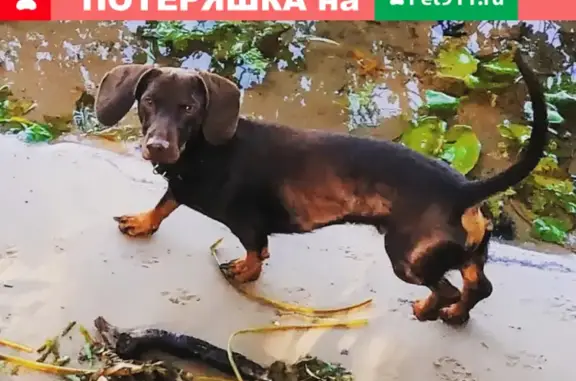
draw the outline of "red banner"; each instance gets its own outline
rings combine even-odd
[[[0,0],[0,21],[11,21],[15,20],[24,21],[42,21],[51,20],[51,0]]]

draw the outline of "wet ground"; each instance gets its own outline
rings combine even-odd
[[[177,210],[150,241],[128,240],[118,233],[111,216],[141,210],[153,206],[165,185],[135,153],[134,144],[85,137],[75,132],[64,136],[61,144],[27,146],[12,137],[0,138],[1,185],[0,274],[0,288],[0,336],[34,345],[61,329],[70,319],[88,323],[99,314],[125,327],[155,325],[200,336],[222,346],[233,330],[278,321],[274,311],[243,299],[223,281],[208,252],[209,245],[224,235],[223,256],[230,259],[241,255],[239,244],[226,228],[187,209]],[[569,380],[572,343],[576,338],[575,262],[571,257],[542,255],[509,246],[493,244],[493,263],[487,268],[496,288],[494,295],[475,309],[472,323],[465,329],[456,331],[436,323],[424,324],[411,320],[409,301],[426,293],[395,279],[383,251],[382,238],[370,229],[334,226],[306,236],[273,238],[271,245],[272,258],[256,287],[268,296],[326,308],[375,297],[375,307],[357,315],[371,317],[370,327],[347,332],[290,333],[238,340],[237,349],[264,363],[276,358],[293,359],[306,351],[351,367],[359,380],[500,380],[510,376],[528,380]],[[243,113],[304,128],[319,128],[395,139],[407,126],[404,116],[422,104],[422,89],[432,86],[434,79],[426,75],[432,51],[440,36],[438,28],[426,23],[384,23],[316,23],[314,34],[338,42],[311,41],[304,52],[294,49],[294,57],[304,54],[304,71],[272,70],[263,79],[244,83]],[[75,104],[85,90],[92,94],[105,72],[120,63],[150,61],[151,47],[131,35],[142,22],[71,22],[0,24],[0,72],[16,95],[38,102],[29,118],[71,116]],[[574,51],[558,48],[558,29],[571,30],[573,24],[536,23],[539,37],[533,41],[534,63],[541,72],[565,70],[574,59]],[[345,90],[358,80],[361,63],[376,58],[383,62],[377,69],[374,113],[367,115],[354,111]],[[487,152],[495,150],[502,138],[489,129],[500,122],[502,111],[487,102],[469,103],[460,116],[475,129]],[[490,51],[511,31],[484,22],[465,27],[476,33],[472,49]],[[508,161],[483,154],[478,173],[508,165]],[[209,57],[181,58],[182,66],[208,68]],[[123,126],[138,126],[133,114],[124,119]],[[564,249],[539,245],[537,249],[560,253]]]
[[[120,213],[139,211],[155,203],[165,184],[151,173],[149,165],[138,159],[76,144],[30,147],[4,136],[0,140],[0,160],[3,164],[0,242],[0,336],[35,346],[61,330],[71,319],[89,324],[98,314],[123,327],[155,326],[196,335],[224,347],[229,334],[238,329],[294,320],[289,317],[279,318],[272,309],[249,301],[235,292],[222,278],[209,252],[209,245],[223,236],[221,259],[231,259],[243,255],[238,241],[221,225],[185,208],[175,211],[151,240],[130,240],[119,233],[111,217]],[[392,274],[380,235],[369,228],[331,227],[310,235],[274,237],[271,242],[271,257],[255,289],[268,297],[323,308],[352,304],[372,296],[375,305],[349,318],[369,317],[369,326],[347,331],[313,331],[306,333],[283,333],[239,338],[234,348],[265,364],[277,358],[291,360],[308,352],[350,367],[360,381],[405,380],[495,380],[518,378],[526,381],[571,380],[573,345],[576,335],[576,259],[570,256],[543,255],[495,243],[491,249],[493,261],[486,269],[496,288],[492,297],[478,305],[468,326],[458,331],[437,323],[421,323],[412,319],[409,300],[426,295],[426,290],[404,284]],[[73,356],[80,346],[68,347]],[[20,379],[38,380],[37,374]]]

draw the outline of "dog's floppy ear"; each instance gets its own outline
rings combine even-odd
[[[106,126],[113,126],[126,115],[136,100],[136,91],[140,82],[150,71],[154,69],[153,65],[126,64],[118,66],[106,73],[101,81],[96,99],[95,106],[96,115],[99,122]]]
[[[205,86],[207,99],[206,113],[203,128],[203,132],[206,139],[209,143],[216,145],[221,144],[232,138],[236,131],[240,109],[240,100],[241,94],[239,88],[231,81],[218,75],[203,71],[199,71],[199,76]]]

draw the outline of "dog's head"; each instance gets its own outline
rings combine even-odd
[[[143,131],[142,156],[146,159],[157,163],[168,164],[176,162],[189,140],[203,137],[210,144],[218,145],[227,142],[235,133],[239,116],[240,100],[240,91],[234,83],[222,77],[208,72],[173,68],[158,68],[151,65],[128,64],[116,67],[107,73],[101,81],[95,105],[97,118],[103,125],[112,126],[125,116],[135,102],[138,101],[138,112]]]

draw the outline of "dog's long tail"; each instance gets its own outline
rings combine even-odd
[[[493,177],[487,179],[472,181],[466,185],[463,192],[465,200],[463,207],[466,208],[474,205],[497,193],[501,192],[518,183],[529,175],[532,170],[537,166],[543,154],[547,141],[548,120],[546,103],[543,89],[533,70],[527,65],[518,49],[517,48],[514,59],[525,82],[532,102],[533,114],[533,124],[529,143],[520,160],[504,171]]]

